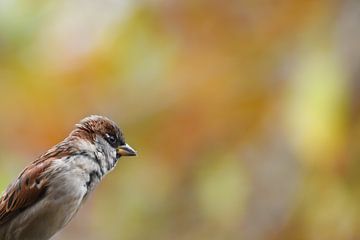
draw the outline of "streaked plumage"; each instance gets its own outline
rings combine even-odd
[[[102,116],[91,116],[82,120],[70,134],[60,143],[52,148],[24,169],[18,177],[6,190],[0,198],[0,240],[45,240],[49,239],[70,221],[89,194],[107,173],[113,169],[121,156],[132,156],[136,155],[135,151],[126,144],[123,135],[114,122]]]

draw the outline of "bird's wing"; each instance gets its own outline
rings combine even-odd
[[[54,160],[76,154],[80,150],[71,143],[71,139],[69,139],[67,144],[63,142],[53,147],[23,170],[19,176],[5,191],[0,198],[0,226],[15,217],[19,213],[29,207],[41,200],[45,194],[48,187],[50,175],[51,174],[50,167]]]
[[[6,190],[3,194],[0,199],[0,226],[10,220],[23,210],[39,201],[45,193],[47,188],[48,180],[48,169],[52,162],[53,161],[39,161],[33,163],[29,166],[23,170],[23,171],[19,176]]]

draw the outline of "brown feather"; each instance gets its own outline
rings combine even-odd
[[[71,141],[75,139],[68,139],[52,148],[43,155],[41,156],[22,171],[18,177],[6,190],[0,198],[0,225],[1,225],[9,221],[19,213],[42,199],[47,189],[49,181],[49,172],[48,170],[54,160],[62,158],[66,156],[70,156],[77,153],[78,149],[72,146]]]
[[[23,170],[23,171],[13,184],[9,186],[0,199],[0,225],[3,224],[27,207],[32,205],[40,199],[46,191],[48,179],[44,174],[50,165],[52,161],[44,161],[39,164],[32,164],[28,167]]]

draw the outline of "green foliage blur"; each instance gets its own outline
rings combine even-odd
[[[359,162],[360,118],[360,85],[357,81],[360,76],[360,4],[357,0],[333,1],[272,0],[268,1],[221,1],[161,0],[42,1],[0,0],[0,188],[4,189],[30,161],[67,136],[75,123],[89,114],[105,115],[119,123],[129,144],[138,151],[139,157],[120,160],[115,171],[108,175],[68,227],[54,239],[159,240],[249,240],[288,239],[299,240],[360,239],[360,166]]]

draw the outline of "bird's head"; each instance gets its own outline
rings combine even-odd
[[[104,154],[105,161],[110,161],[111,169],[120,157],[125,156],[136,156],[136,151],[125,142],[124,136],[122,132],[116,124],[111,120],[102,116],[92,115],[85,118],[80,121],[70,135],[70,137],[73,136],[77,137],[84,141],[86,146],[83,147],[86,149],[92,149],[100,154]]]

